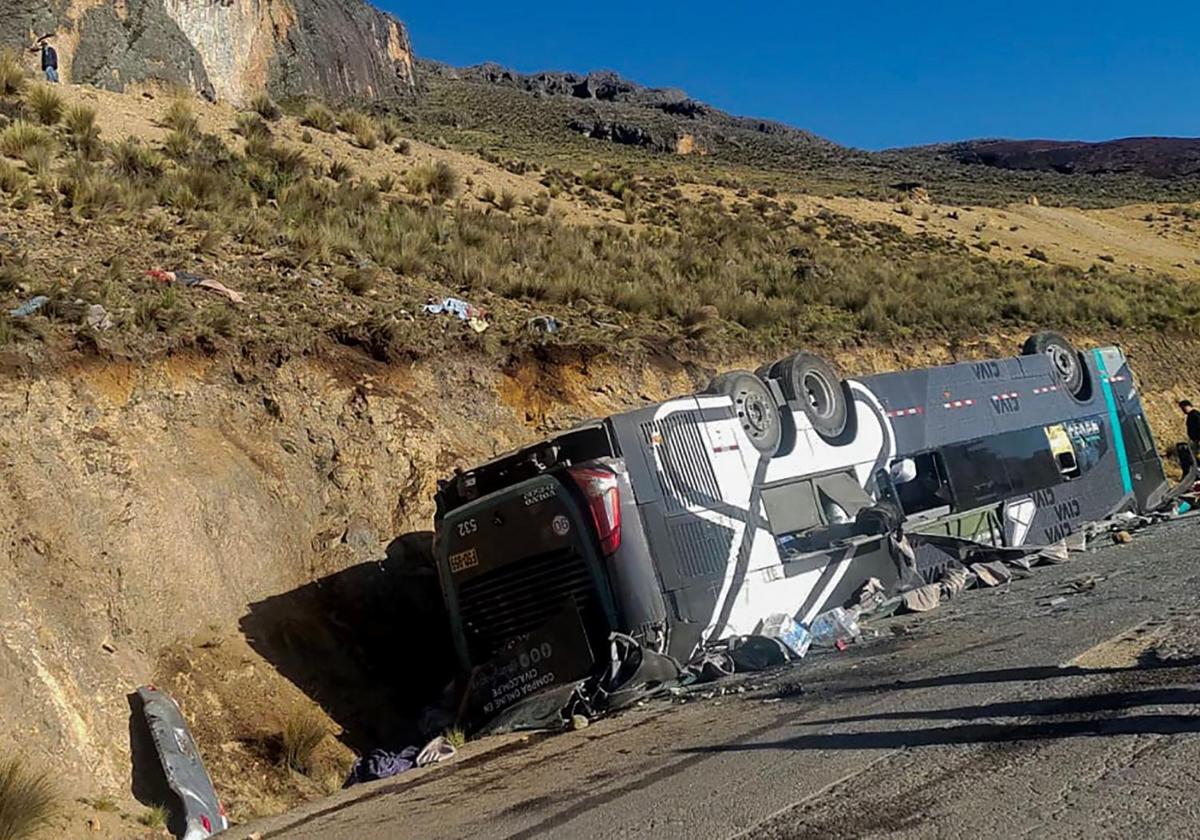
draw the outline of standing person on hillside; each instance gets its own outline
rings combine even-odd
[[[1200,411],[1193,407],[1192,403],[1187,399],[1179,401],[1179,406],[1186,418],[1186,429],[1192,454],[1200,460]]]
[[[48,82],[55,83],[59,83],[57,53],[53,46],[47,41],[43,41],[41,45],[41,66]]]

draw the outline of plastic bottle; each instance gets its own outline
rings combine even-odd
[[[821,647],[836,647],[839,641],[848,642],[857,638],[861,632],[855,617],[842,607],[837,607],[816,617],[809,628],[812,643]]]

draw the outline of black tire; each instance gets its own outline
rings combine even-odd
[[[1085,400],[1090,397],[1091,385],[1087,367],[1081,355],[1063,335],[1053,331],[1042,331],[1029,336],[1022,348],[1022,355],[1033,355],[1044,354],[1049,357],[1054,375],[1074,399]]]
[[[777,378],[787,400],[798,404],[804,412],[819,435],[827,440],[838,439],[847,429],[849,411],[845,386],[831,366],[820,357],[807,353],[798,353],[776,363],[772,368],[772,375]]]
[[[714,377],[706,390],[708,393],[729,395],[732,400],[736,418],[758,452],[767,457],[772,457],[778,452],[782,439],[782,423],[779,408],[768,387],[759,377],[749,371],[733,371]]]

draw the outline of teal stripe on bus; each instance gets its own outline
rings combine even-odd
[[[1102,355],[1098,348],[1093,352],[1099,374],[1101,387],[1104,395],[1113,432],[1113,436],[1122,480],[1123,492],[1127,494],[1132,492],[1133,488],[1125,443],[1117,409],[1116,401]]]

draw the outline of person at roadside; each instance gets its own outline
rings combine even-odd
[[[53,83],[59,82],[57,53],[53,46],[47,41],[43,41],[41,45],[41,66],[47,81]]]
[[[1194,457],[1200,456],[1200,410],[1196,409],[1190,401],[1185,399],[1178,403],[1186,418],[1186,429],[1190,447]]]

